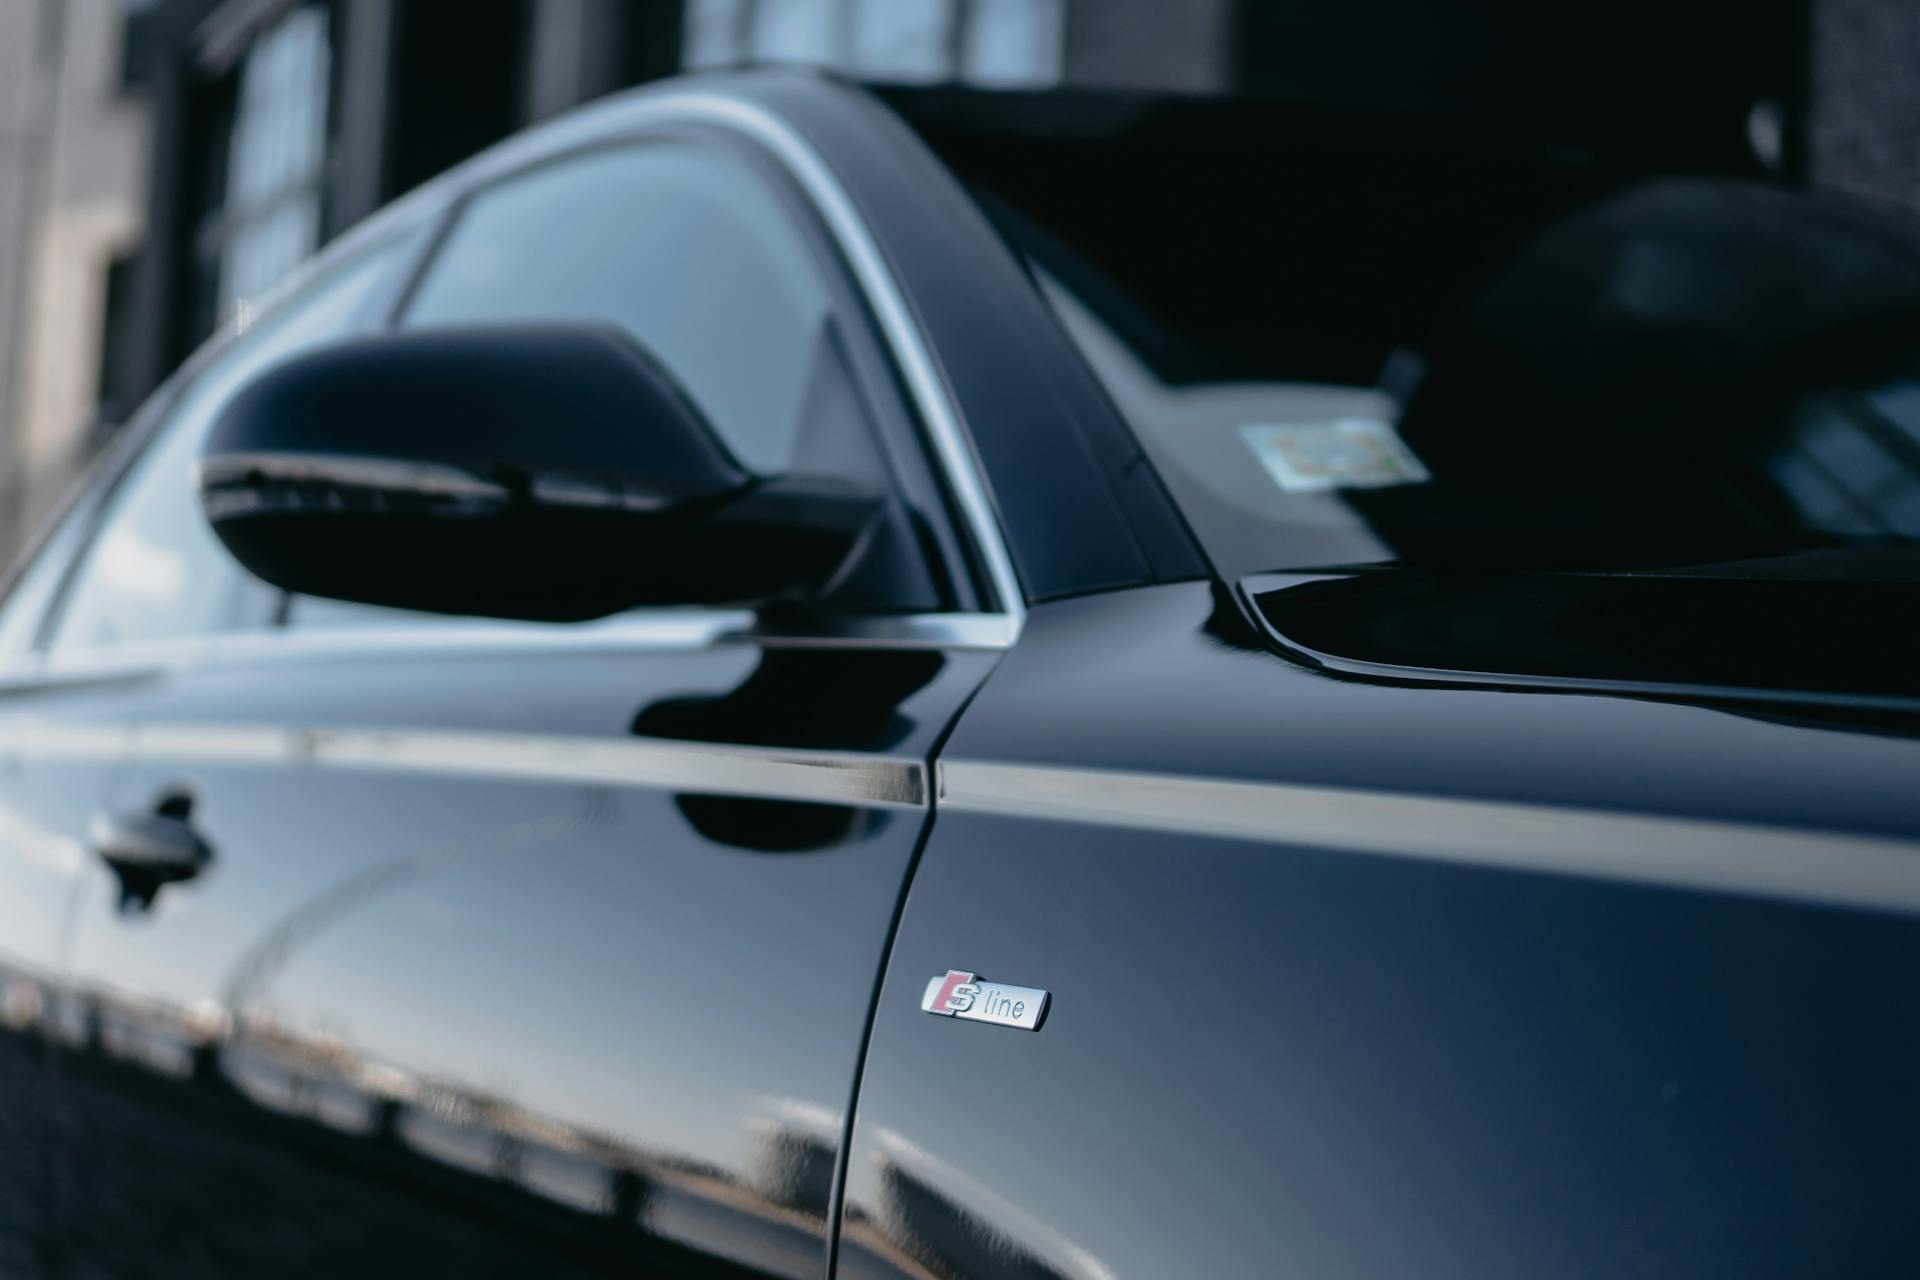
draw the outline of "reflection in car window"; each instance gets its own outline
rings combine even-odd
[[[30,550],[31,559],[22,563],[6,589],[4,601],[0,603],[0,665],[10,657],[30,652],[46,610],[56,598],[70,559],[83,544],[97,497],[88,492],[59,515],[47,535]],[[90,491],[102,482],[97,473],[90,472],[85,482]]]
[[[555,162],[478,195],[462,215],[411,302],[403,322],[406,328],[490,323],[591,321],[615,324],[639,340],[674,372],[741,462],[762,474],[782,471],[791,457],[831,309],[827,282],[787,208],[744,161],[714,150],[674,141],[653,141]]]
[[[52,642],[53,649],[91,648],[265,626],[270,620],[279,596],[236,565],[214,536],[200,510],[192,472],[205,431],[232,394],[266,366],[306,348],[351,333],[373,289],[392,266],[400,245],[391,244],[363,253],[262,316],[192,381],[171,411],[156,442],[134,466],[83,559],[61,611]]]

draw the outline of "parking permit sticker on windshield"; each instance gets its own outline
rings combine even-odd
[[[1432,478],[1425,467],[1388,423],[1377,418],[1353,417],[1314,422],[1243,424],[1238,430],[1273,480],[1285,492],[1313,492],[1422,483]]]

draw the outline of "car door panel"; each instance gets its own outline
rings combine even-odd
[[[76,1098],[57,1243],[74,1267],[123,1274],[515,1272],[808,1275],[822,1272],[845,1118],[885,944],[930,808],[925,771],[934,746],[1018,625],[1010,616],[941,612],[979,607],[977,591],[888,347],[813,203],[832,179],[736,136],[738,111],[671,97],[597,129],[572,123],[494,153],[426,194],[450,219],[391,320],[402,328],[540,323],[613,325],[660,355],[730,450],[765,471],[830,472],[883,503],[892,557],[826,602],[785,600],[764,613],[670,610],[568,628],[446,618],[284,597],[271,631],[199,640],[118,704],[118,737],[94,748],[113,778],[101,812],[123,831],[163,830],[197,856],[191,875],[130,896],[104,869],[88,868],[73,928],[67,1001],[87,1028],[68,1074]]]
[[[592,1272],[651,1263],[673,1273],[715,1266],[768,1275],[819,1275],[840,1133],[883,946],[925,816],[924,760],[992,659],[988,652],[724,642],[693,647],[463,654],[451,636],[408,652],[206,664],[153,689],[137,709],[133,760],[114,785],[115,807],[135,810],[186,793],[215,858],[202,878],[163,889],[148,912],[121,912],[111,886],[95,875],[81,909],[72,981],[125,1043],[102,1044],[85,1080],[117,1103],[85,1109],[80,1204],[99,1206],[68,1225],[75,1254],[128,1271],[162,1271],[185,1217],[211,1268],[394,1272],[478,1256],[510,1271],[557,1259]],[[370,1224],[411,1220],[411,1244],[394,1252]],[[237,1204],[206,1196],[223,1179],[242,1182]]]
[[[97,859],[119,838],[142,835],[138,823],[113,829],[110,782],[126,763],[129,706],[212,632],[262,625],[273,607],[274,593],[232,571],[197,519],[190,460],[211,411],[254,370],[291,351],[355,331],[382,305],[418,232],[408,215],[351,238],[309,285],[297,285],[242,334],[217,344],[155,396],[98,462],[9,592],[0,626],[0,873],[5,876],[4,967],[7,1044],[37,1062],[41,1072],[14,1071],[6,1098],[16,1169],[32,1183],[1,1235],[27,1244],[35,1270],[65,1267],[64,1225],[75,1220],[73,1128],[86,1103],[71,1068],[110,1042],[159,1070],[191,1070],[166,1041],[141,1036],[72,996],[65,983],[84,875],[115,878]],[[132,871],[144,883],[154,868]]]

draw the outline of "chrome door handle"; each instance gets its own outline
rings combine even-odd
[[[193,798],[185,793],[174,793],[162,798],[151,810],[134,813],[100,813],[89,823],[88,838],[93,851],[115,874],[121,890],[120,906],[123,911],[146,910],[162,886],[196,878],[214,858],[212,848],[191,822]]]

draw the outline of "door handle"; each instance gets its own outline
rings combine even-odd
[[[163,886],[193,879],[213,860],[213,850],[192,823],[193,798],[187,792],[169,793],[146,812],[97,814],[89,825],[89,842],[95,855],[114,872],[120,887],[120,909],[124,912],[145,910]]]

